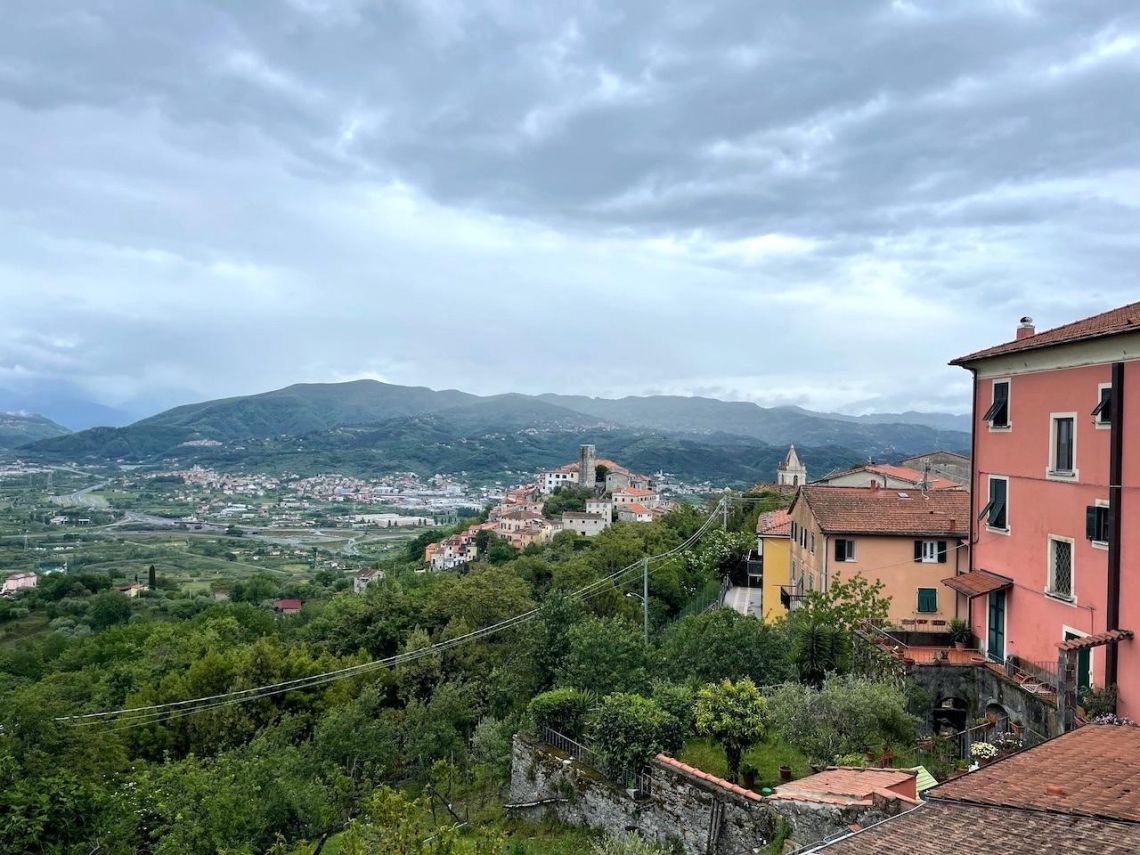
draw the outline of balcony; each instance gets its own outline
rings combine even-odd
[[[865,623],[860,627],[859,634],[881,652],[887,654],[908,671],[913,667],[968,666],[985,668],[1003,681],[1055,707],[1057,703],[1058,678],[1056,662],[1042,662],[1025,660],[1012,655],[1003,660],[993,660],[977,648],[958,649],[947,639],[946,643],[932,643],[932,637],[942,633],[888,630],[882,627]]]

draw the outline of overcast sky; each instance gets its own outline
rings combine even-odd
[[[373,378],[483,393],[693,394],[859,412],[910,408],[966,411],[967,373],[945,365],[950,358],[1012,337],[1018,316],[1034,315],[1040,329],[1140,299],[1140,5],[1133,0],[789,2],[507,2],[503,0],[161,0],[40,0],[6,5],[0,47],[0,405],[33,406],[69,394],[139,414],[190,400],[268,390],[295,382]]]

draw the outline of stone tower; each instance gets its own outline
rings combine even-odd
[[[796,487],[807,483],[806,468],[800,460],[793,443],[790,447],[784,460],[777,468],[777,485]]]
[[[580,446],[579,469],[579,485],[583,488],[593,490],[596,478],[596,450],[594,444],[584,444]]]

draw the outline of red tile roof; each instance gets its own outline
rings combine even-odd
[[[760,802],[764,800],[759,794],[741,787],[726,780],[704,772],[694,767],[690,766],[664,754],[658,754],[655,759],[659,764],[678,772],[741,796],[752,801]]]
[[[917,490],[900,490],[892,488],[841,487],[809,485],[801,488],[792,506],[793,510],[802,500],[806,503],[824,532],[831,534],[925,535],[951,537],[966,537],[969,529],[969,495],[966,491],[942,490],[925,494]]]
[[[949,364],[962,365],[979,360],[1001,355],[1038,349],[1056,345],[1109,336],[1132,331],[1140,330],[1140,301],[1030,336],[1023,339],[1008,342],[957,358]]]
[[[925,476],[922,471],[906,466],[890,464],[862,464],[846,469],[836,470],[813,483],[822,485],[830,480],[863,472],[879,475],[891,479],[903,481],[915,485],[921,485],[925,477],[930,489],[962,489],[959,484],[950,480],[933,476]]]
[[[623,510],[635,513],[636,514],[645,514],[649,513],[648,509],[638,503],[626,503],[626,504],[619,506],[619,513]]]
[[[300,609],[302,606],[302,601],[298,599],[277,599],[272,602],[273,608],[280,610],[289,610]]]
[[[631,487],[622,487],[612,491],[616,494],[628,495],[638,497],[647,497],[655,495],[654,491]]]
[[[1134,855],[1140,851],[1140,826],[1085,817],[944,802],[931,802],[815,850],[826,855],[1018,855]]]
[[[1087,725],[1034,747],[1006,757],[972,773],[942,784],[925,794],[930,798],[1087,816],[1140,823],[1140,726]]]
[[[837,797],[840,802],[869,801],[875,793],[889,792],[893,796],[901,796],[913,799],[916,791],[916,771],[906,769],[891,769],[836,767],[809,776],[788,784],[781,785],[776,788],[776,798],[795,799],[806,797]]]
[[[785,510],[776,510],[761,514],[757,520],[756,533],[767,537],[790,537],[790,524],[791,520],[789,512]]]
[[[981,569],[940,580],[943,584],[971,598],[1011,587],[1013,583],[1011,579]]]

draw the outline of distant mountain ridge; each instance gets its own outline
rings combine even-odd
[[[265,440],[283,449],[288,438],[304,438],[306,444],[342,448],[344,429],[375,436],[380,441],[395,430],[405,445],[416,430],[457,441],[511,433],[574,434],[584,442],[595,432],[614,431],[682,437],[708,447],[770,446],[831,447],[864,458],[887,459],[939,448],[966,450],[970,445],[968,433],[919,424],[815,413],[795,407],[764,408],[755,404],[696,397],[653,396],[610,399],[548,394],[535,396],[518,394],[479,396],[455,390],[436,391],[422,387],[405,387],[367,379],[336,384],[300,384],[256,395],[235,397],[179,406],[121,428],[97,428],[36,443],[33,450],[56,456],[145,461],[189,453],[184,443],[205,440],[231,445]],[[448,444],[440,437],[440,449]]]
[[[17,448],[44,439],[68,435],[70,431],[66,428],[41,415],[19,412],[0,412],[0,448],[6,449]]]

